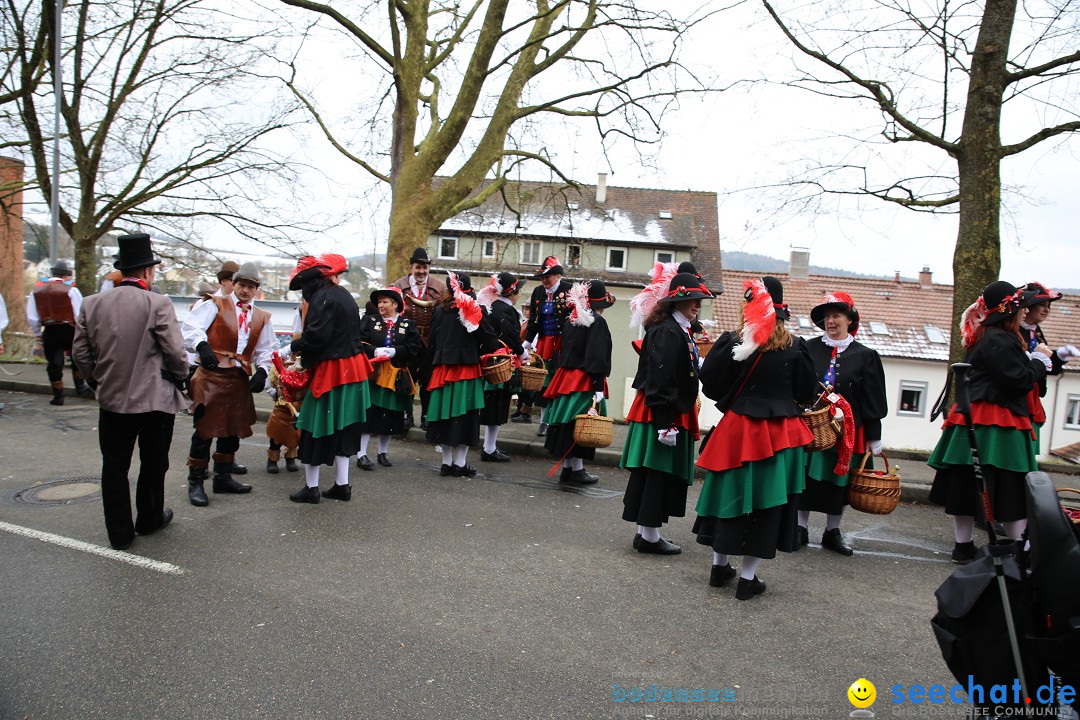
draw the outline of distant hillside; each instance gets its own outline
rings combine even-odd
[[[725,270],[786,273],[789,267],[789,261],[759,254],[739,251],[722,251],[721,256],[722,265]],[[843,277],[872,278],[891,277],[879,275],[859,273],[836,268],[811,265],[809,270],[811,274]]]

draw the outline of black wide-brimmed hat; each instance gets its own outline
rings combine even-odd
[[[532,279],[538,279],[550,275],[564,275],[564,270],[556,256],[547,256]]]
[[[465,273],[458,272],[452,274],[456,275],[461,290],[465,292],[470,292],[473,290],[470,276]],[[452,287],[450,280],[450,275],[448,272],[447,281],[447,286],[448,288]]]
[[[401,289],[391,285],[383,288],[378,288],[372,291],[369,296],[372,303],[377,304],[379,297],[387,297],[395,301],[399,313],[404,310],[404,303]]]
[[[987,285],[982,294],[982,298],[987,314],[986,318],[982,321],[982,325],[993,325],[1001,322],[1013,316],[1023,307],[1023,303],[1029,295],[1022,290],[1005,281],[997,281]]]
[[[1021,307],[1028,307],[1042,303],[1051,303],[1063,297],[1062,293],[1050,289],[1038,282],[1029,282],[1022,289],[1025,295],[1021,302]]]
[[[418,263],[425,264],[430,264],[429,256],[428,256],[426,248],[420,247],[414,249],[413,253],[409,260],[410,265]]]
[[[860,316],[855,306],[854,300],[849,294],[839,291],[826,294],[823,298],[821,303],[812,309],[810,315],[812,322],[821,329],[825,331],[825,315],[831,310],[836,310],[846,315],[849,320],[848,334],[856,335],[858,329]]]
[[[594,280],[589,283],[588,290],[589,306],[594,309],[604,309],[610,307],[616,302],[616,298],[610,293],[606,289],[604,282],[600,280]]]
[[[521,292],[526,284],[525,278],[519,278],[508,272],[501,272],[496,276],[498,284],[501,288],[501,297],[508,297],[518,292]]]
[[[667,297],[661,299],[657,302],[679,302],[689,300],[710,299],[714,297],[701,283],[697,277],[690,273],[677,273],[670,282]]]
[[[138,269],[158,264],[162,261],[154,257],[152,249],[150,236],[144,232],[134,234],[121,236],[117,239],[119,251],[117,255],[117,259],[114,263],[114,267],[122,271]]]

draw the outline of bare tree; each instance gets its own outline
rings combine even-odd
[[[273,93],[270,79],[276,27],[224,12],[222,4],[203,0],[78,0],[63,4],[61,131],[62,146],[59,223],[74,241],[78,284],[84,292],[92,291],[96,282],[98,241],[107,231],[141,229],[161,237],[188,238],[194,222],[212,218],[244,236],[274,245],[285,243],[285,232],[300,225],[275,209],[296,207],[290,185],[294,169],[272,143],[272,137],[306,118],[288,92]],[[19,151],[27,162],[28,182],[47,200],[52,191],[53,92],[54,0],[5,0],[0,72],[0,146]]]
[[[1033,0],[1019,7],[1016,0],[986,0],[982,4],[944,0],[917,5],[897,0],[859,0],[804,4],[798,11],[782,12],[767,0],[762,0],[766,11],[800,55],[811,60],[790,84],[828,97],[876,105],[883,120],[876,142],[895,148],[922,146],[951,159],[955,170],[904,173],[875,182],[882,169],[848,161],[814,167],[790,183],[813,194],[840,193],[872,197],[918,211],[959,213],[959,227],[954,253],[954,329],[964,309],[1000,271],[1001,162],[1040,143],[1080,131],[1080,111],[1073,77],[1080,72],[1080,51],[1075,51],[1079,8],[1070,0]],[[1005,129],[1017,137],[1002,141],[1003,111],[1015,109]],[[954,360],[961,357],[959,332],[953,332],[951,353]]]
[[[702,90],[704,85],[679,65],[679,49],[686,33],[715,10],[705,7],[675,10],[676,2],[651,10],[638,0],[372,0],[359,4],[352,18],[335,6],[312,0],[279,0],[322,16],[354,42],[367,66],[376,68],[382,83],[376,91],[358,90],[355,99],[375,98],[374,106],[359,113],[371,123],[359,147],[349,141],[356,124],[335,126],[311,95],[294,81],[289,86],[314,114],[328,139],[344,156],[391,189],[387,280],[403,273],[409,253],[445,220],[478,205],[500,189],[522,163],[537,163],[560,181],[573,185],[572,173],[562,167],[552,146],[565,145],[565,123],[583,121],[594,125],[604,143],[620,138],[645,147],[661,138],[663,114],[686,89]],[[389,123],[385,135],[379,134],[382,119]],[[388,135],[388,147],[379,144]]]

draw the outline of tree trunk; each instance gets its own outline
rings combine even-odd
[[[978,298],[985,286],[998,279],[1000,268],[1001,141],[1000,136],[1001,107],[1008,78],[1006,63],[1016,9],[1016,0],[987,0],[973,56],[961,139],[957,153],[960,201],[959,206],[959,226],[953,261],[954,286],[952,338],[950,352],[950,362],[961,362],[964,353],[959,330],[960,317],[965,309]]]
[[[23,265],[23,193],[21,188],[24,180],[24,164],[20,160],[2,157],[0,161],[0,295],[4,299],[10,323],[3,333],[6,354],[18,355],[29,351],[31,342],[26,336],[29,332],[26,316],[26,307]]]
[[[409,272],[409,260],[415,247],[425,247],[432,226],[422,209],[430,193],[430,186],[425,188],[422,183],[408,181],[409,172],[403,174],[399,174],[394,186],[391,204],[389,239],[384,273],[387,284],[394,282]]]
[[[74,252],[76,285],[85,297],[98,291],[98,281],[97,274],[98,270],[96,237],[86,237],[77,235],[74,239]]]

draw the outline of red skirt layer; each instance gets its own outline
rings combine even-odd
[[[696,464],[710,471],[718,472],[738,467],[746,463],[767,459],[784,450],[806,445],[813,441],[813,436],[804,421],[797,417],[785,418],[751,418],[728,410],[718,423]]]
[[[482,374],[480,365],[470,364],[466,365],[437,365],[433,368],[430,380],[427,385],[427,390],[432,391],[449,384],[460,381],[480,378]]]
[[[543,396],[549,399],[564,395],[583,392],[593,393],[592,378],[584,370],[576,369],[559,368],[554,375],[548,386],[544,391]],[[608,390],[607,379],[604,381],[604,394],[608,397]]]
[[[542,336],[538,338],[535,350],[545,361],[549,361],[561,350],[562,340],[561,334],[557,336]]]
[[[645,394],[638,390],[627,417],[627,421],[649,424],[653,421],[651,409],[645,404]],[[694,440],[700,439],[697,413],[692,411],[677,415],[675,419],[675,426],[690,432]]]
[[[1034,423],[1046,423],[1046,414],[1041,399],[1038,386],[1034,386],[1027,397],[1027,404],[1031,421]]]
[[[318,363],[310,384],[310,391],[313,397],[318,398],[337,387],[351,383],[364,382],[373,371],[373,365],[365,354],[359,354],[352,357],[322,360]]]
[[[1031,432],[1033,428],[1030,418],[1017,415],[1003,407],[986,401],[978,401],[971,404],[972,424],[976,426],[994,426],[1017,429]],[[965,423],[963,417],[954,404],[945,420],[943,427],[956,426],[964,427]]]

